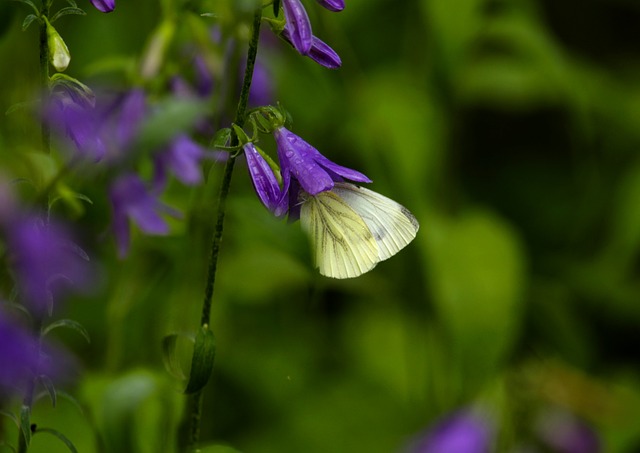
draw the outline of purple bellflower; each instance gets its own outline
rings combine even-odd
[[[221,161],[226,160],[227,153],[221,152],[211,152],[206,150],[199,144],[195,142],[187,135],[181,135],[176,138],[162,151],[155,155],[154,188],[161,189],[166,183],[166,175],[168,170],[172,171],[176,178],[186,185],[198,185],[202,180],[202,172],[200,166],[200,161],[207,158]]]
[[[115,8],[115,0],[90,0],[94,7],[100,11],[104,13],[108,13],[113,11]]]
[[[423,437],[414,442],[406,451],[406,453],[490,453],[493,436],[493,430],[487,418],[469,411],[464,411],[453,415],[438,423]]]
[[[130,143],[137,133],[142,122],[147,112],[146,96],[144,91],[140,88],[129,91],[120,101],[118,106],[121,111],[116,123],[115,130],[117,141],[117,147],[124,148]]]
[[[331,161],[303,139],[283,127],[275,129],[274,134],[277,146],[283,181],[283,187],[285,192],[289,189],[292,179],[296,180],[304,191],[311,195],[316,195],[321,192],[332,189],[335,181],[349,180],[368,183],[372,182],[368,177],[357,171],[339,165]]]
[[[345,7],[345,5],[344,0],[317,0],[317,1],[320,5],[328,10],[335,12],[337,12],[342,11]]]
[[[311,49],[312,45],[312,32],[310,20],[305,9],[300,0],[282,0],[282,4],[287,25],[289,26],[290,36],[291,42],[296,50],[303,55],[307,55]]]
[[[166,235],[169,231],[169,226],[159,213],[163,212],[176,217],[181,217],[179,212],[163,204],[147,188],[142,180],[136,174],[125,174],[117,179],[110,188],[110,197],[113,209],[113,228],[117,244],[119,257],[124,258],[128,251],[130,244],[130,233],[129,220],[133,221],[144,233],[155,235]]]
[[[52,222],[47,223],[38,216],[25,216],[14,219],[5,226],[9,252],[16,274],[17,283],[22,301],[33,313],[39,316],[47,312],[52,313],[53,303],[63,292],[71,287],[81,290],[89,284],[88,255],[71,240],[68,232],[59,225]]]
[[[339,56],[331,47],[315,36],[312,36],[312,45],[307,55],[310,58],[317,63],[329,69],[336,69],[340,67],[342,63]],[[280,35],[288,42],[293,45],[291,32],[287,23]]]
[[[19,323],[5,312],[0,309],[0,398],[12,396],[23,396],[28,384],[38,377],[44,376],[58,383],[68,378],[76,364],[72,357],[63,350],[37,338]]]
[[[101,160],[104,156],[106,151],[105,145],[100,133],[101,122],[95,110],[92,106],[82,106],[72,101],[68,102],[66,100],[56,100],[50,104],[47,115],[49,123],[53,129],[65,135],[73,142],[78,152],[80,157],[86,158],[96,162]]]
[[[545,413],[541,416],[537,426],[537,432],[540,439],[555,452],[562,453],[598,453],[602,449],[598,438],[596,434],[588,425],[571,414],[564,411],[557,410]]]
[[[273,170],[265,159],[258,151],[253,143],[246,143],[243,147],[253,185],[257,194],[263,205],[278,217],[282,216],[286,213],[288,205],[288,199],[279,184]]]
[[[24,329],[8,318],[1,310],[0,313],[0,396],[5,396],[11,394],[20,394],[24,390],[19,387],[23,386],[39,372],[39,374],[47,374],[45,370],[39,369],[39,363],[38,344],[36,339]]]

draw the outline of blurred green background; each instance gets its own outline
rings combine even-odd
[[[363,171],[375,182],[370,187],[408,207],[422,224],[414,243],[361,278],[342,281],[320,277],[311,265],[308,244],[298,225],[275,219],[258,202],[243,164],[237,166],[232,185],[212,315],[218,350],[213,378],[206,392],[202,436],[206,443],[231,446],[241,452],[395,452],[445,414],[475,404],[487,408],[497,429],[496,452],[536,444],[536,421],[545,411],[559,409],[575,415],[596,430],[605,452],[640,451],[640,283],[638,272],[640,235],[640,3],[633,0],[346,0],[346,9],[337,15],[305,1],[316,34],[342,55],[343,67],[336,72],[321,68],[266,33],[258,53],[274,78],[275,96],[293,116],[293,130],[337,163]],[[72,332],[59,335],[84,365],[75,388],[67,389],[84,405],[84,416],[63,400],[54,411],[45,399],[37,406],[34,422],[62,430],[83,452],[104,451],[171,452],[172,434],[183,407],[180,386],[163,369],[160,341],[168,333],[194,331],[198,324],[221,166],[207,165],[207,184],[191,189],[173,183],[163,200],[185,212],[185,220],[173,222],[170,237],[135,236],[129,259],[118,262],[108,230],[109,211],[104,184],[72,176],[65,183],[95,200],[81,212],[60,211],[82,229],[103,275],[93,296],[69,301],[59,315],[81,321],[93,337],[88,346]],[[127,79],[118,69],[139,58],[161,17],[156,1],[118,2],[116,12],[103,16],[82,1],[87,17],[65,17],[55,24],[73,54],[68,73],[90,85],[127,86]],[[0,5],[0,112],[35,97],[38,84],[37,29],[20,29],[27,7],[4,0]],[[38,125],[26,111],[19,110],[0,119],[0,159],[4,173],[38,180],[38,170],[24,155],[38,149]],[[229,26],[234,2],[212,2],[206,6]],[[45,435],[35,438],[33,452],[66,451]],[[190,36],[183,23],[172,46],[176,56]],[[168,58],[166,69],[188,72],[177,57]],[[275,147],[266,136],[260,144],[272,152]],[[188,364],[188,344],[179,345]]]

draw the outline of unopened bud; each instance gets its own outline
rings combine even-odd
[[[47,36],[49,51],[50,62],[58,72],[62,72],[68,67],[71,58],[70,53],[65,43],[60,35],[54,27],[47,21],[46,23],[47,29]]]

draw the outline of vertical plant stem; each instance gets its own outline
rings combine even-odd
[[[47,27],[46,23],[43,19],[40,24],[39,42],[40,48],[40,86],[43,98],[43,106],[45,113],[48,105],[49,89],[49,51],[47,35]],[[50,154],[50,128],[43,114],[41,121],[41,135],[42,149],[45,154]],[[41,17],[48,19],[51,0],[42,0]]]
[[[39,34],[39,49],[40,85],[42,100],[42,106],[45,113],[48,105],[49,89],[49,51],[47,33],[47,22],[41,19]],[[41,143],[43,154],[50,154],[50,129],[44,114],[42,115],[41,124]],[[23,400],[23,410],[28,407],[29,415],[32,407],[36,383],[36,378],[33,378],[28,384]],[[37,347],[39,351],[41,346],[42,326],[42,319],[39,315],[34,321],[33,330],[38,339]],[[29,446],[24,434],[20,429],[18,444],[18,453],[26,453]],[[42,0],[40,15],[42,19],[48,19],[52,0]],[[47,200],[47,219],[48,221],[49,207],[50,203]]]
[[[211,245],[209,264],[201,317],[200,326],[206,326],[210,324],[212,301],[219,253],[223,232],[226,204],[235,162],[236,155],[232,153],[226,163],[219,193],[217,212],[217,218]],[[255,12],[253,21],[252,34],[249,44],[246,67],[240,96],[235,115],[234,123],[240,127],[245,124],[248,100],[259,42],[259,36],[262,14],[262,9],[258,8]],[[188,415],[188,436],[187,451],[193,451],[200,439],[200,430],[204,392],[201,390],[189,396],[187,411]],[[239,140],[234,133],[231,140],[231,146],[237,146]]]

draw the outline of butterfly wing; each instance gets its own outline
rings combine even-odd
[[[347,183],[336,183],[333,189],[334,193],[353,209],[360,218],[364,221],[377,243],[379,250],[379,261],[386,260],[397,253],[414,239],[419,228],[419,224],[411,212],[398,203],[384,196],[370,190]]]
[[[315,196],[308,196],[304,201],[301,208],[300,218],[303,229],[310,235],[314,254],[314,261],[321,274],[333,278],[349,278],[356,277],[372,269],[379,260],[378,245],[372,233],[363,219],[347,203],[334,193],[329,191],[320,193]]]

